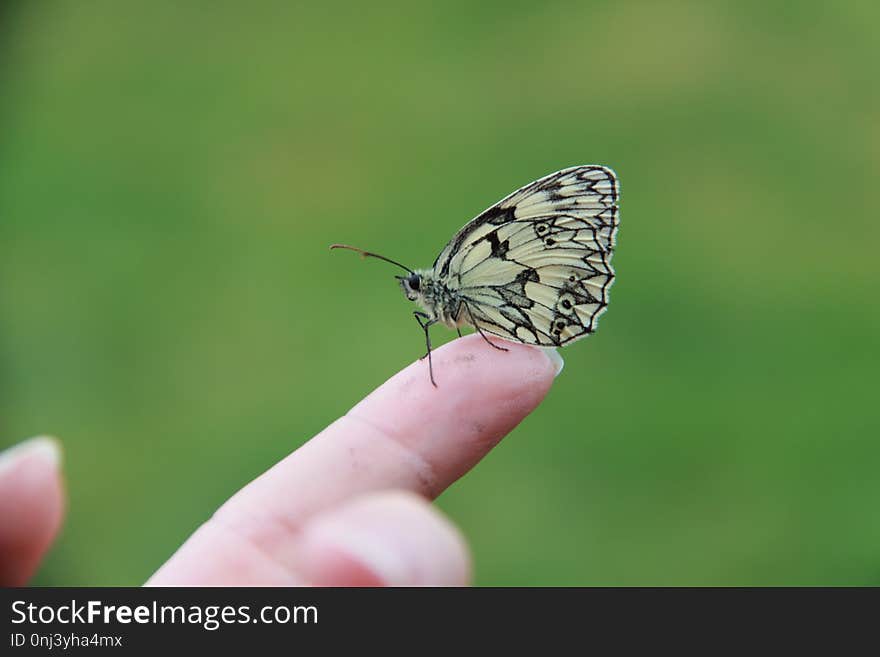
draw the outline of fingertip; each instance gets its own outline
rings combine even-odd
[[[37,436],[15,445],[0,452],[0,477],[4,477],[7,472],[19,467],[22,462],[27,461],[39,462],[45,468],[58,471],[62,458],[62,453],[60,443],[56,438],[49,436]]]
[[[441,372],[440,367],[448,369],[447,376],[455,377],[455,383],[466,385],[479,381],[475,376],[474,370],[478,368],[484,372],[487,377],[483,382],[489,382],[521,385],[536,384],[540,386],[549,385],[562,368],[563,362],[555,348],[539,347],[492,338],[488,341],[481,336],[473,334],[450,342],[434,352],[435,374]]]
[[[428,359],[424,358],[415,361],[375,391],[356,407],[375,403],[377,398],[392,398],[405,401],[412,407],[447,404],[463,391],[465,395],[475,398],[515,396],[525,389],[535,392],[542,398],[562,368],[562,358],[553,350],[494,339],[490,345],[479,335],[468,335],[450,342],[432,352],[433,373],[437,385],[431,383]]]
[[[432,478],[437,482],[432,494],[437,494],[474,465],[542,402],[553,382],[558,368],[542,350],[526,345],[497,341],[505,350],[494,348],[478,335],[470,335],[444,345],[433,352],[433,365],[437,388],[431,384],[427,361],[417,361],[394,376],[351,410],[349,415],[391,437],[430,466]]]
[[[0,585],[22,585],[30,578],[58,532],[63,517],[64,499],[61,471],[61,445],[56,439],[48,437],[36,437],[0,453]]]

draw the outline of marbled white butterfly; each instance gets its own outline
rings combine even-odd
[[[418,303],[424,310],[413,312],[425,335],[430,379],[434,385],[429,328],[438,321],[459,332],[462,326],[471,326],[494,348],[507,350],[485,338],[487,333],[514,342],[545,347],[564,346],[593,332],[608,303],[609,289],[615,276],[611,263],[618,223],[619,186],[615,173],[605,166],[585,165],[561,170],[528,184],[492,206],[465,225],[444,248],[430,269],[414,270],[388,258],[347,245],[335,244],[329,248],[345,248],[398,265],[409,273],[397,277],[407,298]]]

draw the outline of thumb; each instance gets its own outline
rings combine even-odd
[[[313,584],[321,586],[463,586],[469,582],[471,568],[469,550],[457,529],[426,500],[412,493],[401,491],[389,491],[363,496],[314,518],[303,527],[298,557],[300,572]]]

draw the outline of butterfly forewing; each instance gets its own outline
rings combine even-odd
[[[434,276],[461,296],[463,318],[486,332],[510,340],[545,346],[563,345],[591,333],[608,303],[608,291],[615,275],[610,263],[618,224],[618,184],[615,174],[606,167],[589,165],[571,168],[544,177],[511,194],[479,215],[460,230],[440,254],[434,264]]]

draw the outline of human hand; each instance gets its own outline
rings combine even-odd
[[[544,398],[562,363],[554,351],[550,357],[538,349],[509,343],[506,353],[492,348],[474,334],[454,341],[432,352],[439,389],[430,385],[425,361],[413,363],[386,382],[345,415],[230,498],[146,583],[153,586],[283,586],[464,585],[470,581],[470,553],[456,528],[428,503],[478,462]],[[0,585],[22,585],[30,578],[56,534],[64,511],[58,447],[51,439],[38,438],[0,454]]]

